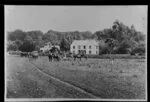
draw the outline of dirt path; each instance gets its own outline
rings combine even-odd
[[[41,70],[40,69],[39,67],[34,64],[35,63],[29,62],[31,63],[33,67],[37,68],[37,70],[45,75],[46,75],[52,79],[53,80],[65,85],[69,88],[72,88],[82,93],[87,95],[92,98],[100,98],[92,94],[87,92],[83,89],[73,85],[70,83],[64,81],[60,79],[55,77],[55,76],[49,74]]]
[[[96,96],[86,92],[83,90],[73,86],[68,83],[64,82],[60,80],[50,76],[44,73],[39,70],[34,66],[30,64],[27,58],[12,57],[11,55],[7,61],[6,76],[7,80],[7,97],[10,98],[92,98]]]

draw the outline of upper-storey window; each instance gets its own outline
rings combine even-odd
[[[89,48],[90,49],[93,47],[90,45]]]
[[[75,46],[73,46],[73,49],[75,49]]]
[[[86,46],[84,44],[83,48],[86,49]]]

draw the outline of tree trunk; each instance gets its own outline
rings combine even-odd
[[[111,50],[109,55],[110,55],[111,64],[113,65],[113,60],[111,56]],[[111,68],[111,73],[112,71],[112,66]]]
[[[113,60],[111,56],[111,50],[109,54],[109,55],[112,62],[113,65]]]

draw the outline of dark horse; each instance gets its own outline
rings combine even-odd
[[[81,62],[81,58],[85,58],[87,61],[87,57],[88,58],[86,54],[73,54],[73,57],[75,61],[77,58],[80,59]]]
[[[51,62],[55,60],[56,61],[60,61],[61,59],[60,55],[55,53],[50,53],[48,54],[49,62],[51,61]]]

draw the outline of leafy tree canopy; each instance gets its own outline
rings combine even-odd
[[[92,34],[92,32],[88,31],[82,31],[84,32],[76,31],[61,32],[50,30],[48,32],[44,33],[39,30],[37,30],[25,32],[19,29],[15,30],[16,31],[8,32],[7,35],[7,39],[8,41],[12,41],[15,43],[11,44],[8,44],[9,48],[9,50],[12,49],[12,50],[17,49],[25,49],[21,47],[24,46],[26,50],[28,47],[33,50],[37,50],[41,47],[47,42],[52,42],[50,43],[60,45],[61,50],[66,51],[70,50],[70,44],[74,41],[72,40],[91,39],[95,39],[101,41],[101,40],[106,41],[106,45],[105,43],[104,46],[101,46],[101,49],[106,50],[101,52],[108,53],[109,53],[110,49],[113,53],[115,50],[115,53],[126,53],[126,50],[129,49],[134,50],[132,49],[138,48],[142,46],[143,48],[144,44],[142,43],[141,45],[141,41],[145,43],[146,36],[141,32],[137,31],[134,26],[135,25],[131,25],[131,27],[127,26],[118,20],[115,20],[113,23],[112,27],[103,29],[104,30],[99,30]]]

